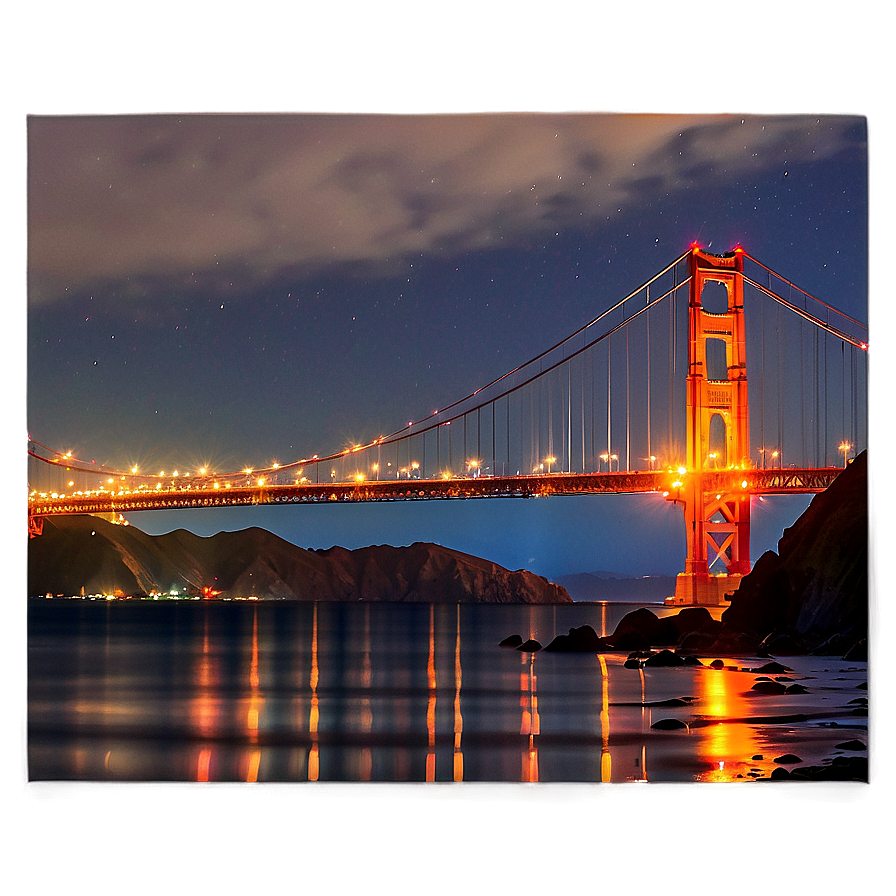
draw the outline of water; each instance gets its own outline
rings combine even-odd
[[[153,781],[611,782],[748,780],[771,773],[773,756],[800,748],[804,760],[820,761],[851,734],[839,726],[867,725],[849,715],[866,673],[865,665],[813,658],[794,659],[795,676],[812,685],[808,696],[764,697],[758,715],[823,710],[812,724],[785,727],[753,724],[748,716],[757,714],[752,673],[701,668],[625,669],[625,655],[525,653],[496,646],[508,634],[537,638],[542,644],[585,622],[607,635],[634,605],[613,603],[537,606],[264,602],[31,600],[29,604],[28,753],[30,780]],[[656,731],[650,725],[670,716],[689,722],[685,731]],[[688,706],[667,707],[642,705],[680,697],[694,698]]]

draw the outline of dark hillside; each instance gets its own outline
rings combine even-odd
[[[29,541],[28,577],[29,595],[95,593],[135,595],[172,590],[200,595],[206,587],[225,597],[314,600],[375,600],[432,602],[563,603],[572,601],[565,589],[527,571],[509,571],[489,561],[432,544],[416,543],[408,547],[374,546],[351,551],[336,546],[324,551],[304,550],[265,530],[254,528],[203,538],[181,529],[161,536],[149,536],[133,526],[114,525],[94,516],[47,518],[42,535]]]

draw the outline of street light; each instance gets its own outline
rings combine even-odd
[[[548,473],[551,473],[551,465],[556,462],[556,457],[550,456],[545,458],[544,462],[548,465]]]
[[[839,446],[839,450],[843,452],[844,456],[844,469],[847,465],[847,460],[848,454],[852,447],[849,443],[844,441]]]

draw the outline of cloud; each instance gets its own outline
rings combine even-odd
[[[774,165],[830,157],[854,139],[858,119],[833,117],[506,114],[445,116],[241,115],[38,117],[29,119],[29,297],[38,304],[78,290],[104,288],[132,294],[147,286],[221,280],[253,285],[292,271],[297,276],[346,264],[370,272],[395,270],[415,254],[460,252],[516,244],[559,229],[604,220],[655,195],[707,181],[736,178]]]

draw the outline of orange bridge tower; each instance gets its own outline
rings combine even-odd
[[[742,576],[750,572],[750,498],[742,472],[751,467],[743,295],[743,256],[740,249],[717,257],[694,247],[689,258],[690,273],[687,396],[687,443],[686,468],[679,470],[679,479],[668,499],[682,503],[685,515],[687,552],[685,571],[677,576],[675,597],[668,602],[678,605],[724,605],[728,596],[737,589]]]

